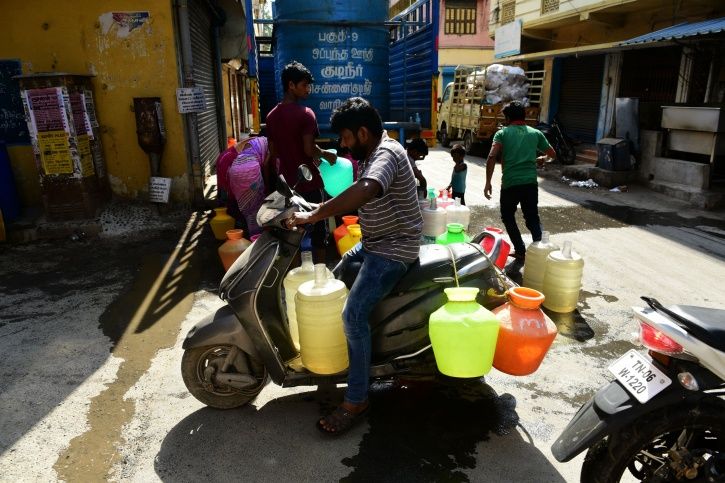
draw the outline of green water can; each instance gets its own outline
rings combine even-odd
[[[491,371],[499,330],[499,322],[494,314],[477,303],[475,298],[480,289],[473,287],[460,287],[444,289],[449,301],[431,315],[429,321],[429,335],[438,369],[444,375],[461,378],[481,377]]]
[[[445,245],[455,243],[461,243],[468,242],[472,239],[465,233],[463,224],[459,223],[448,223],[446,232],[441,234],[436,237],[436,243],[438,244]]]

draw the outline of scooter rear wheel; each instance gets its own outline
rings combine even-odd
[[[633,478],[639,481],[675,481],[675,477],[671,473],[671,457],[669,450],[675,449],[685,451],[691,455],[703,453],[711,455],[725,451],[725,419],[723,415],[725,404],[717,400],[711,400],[695,405],[670,407],[648,414],[593,446],[587,453],[581,472],[581,481],[589,483],[618,483],[626,473],[629,481]]]
[[[228,345],[216,345],[199,347],[187,349],[183,354],[181,367],[182,377],[187,388],[192,395],[201,402],[211,407],[219,409],[229,409],[242,406],[252,401],[261,391],[269,380],[266,370],[261,363],[257,363],[246,354],[240,350],[228,372],[251,375],[257,380],[256,384],[243,389],[239,389],[224,385],[215,384],[211,375],[222,370],[225,360],[233,347]]]

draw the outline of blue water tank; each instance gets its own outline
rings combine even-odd
[[[369,100],[385,120],[388,115],[388,44],[389,32],[384,23],[387,18],[387,1],[353,2],[346,0],[276,0],[274,4],[274,35],[276,43],[275,58],[276,89],[279,100],[283,98],[283,87],[281,83],[281,73],[285,65],[294,60],[302,63],[311,71],[315,81],[310,96],[304,103],[315,112],[322,136],[334,136],[330,131],[330,116],[334,110],[350,97],[359,96]]]

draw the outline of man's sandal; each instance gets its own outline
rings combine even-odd
[[[332,436],[337,436],[343,434],[364,419],[369,410],[369,405],[359,412],[350,412],[342,406],[339,406],[331,413],[317,422],[316,427],[324,434]],[[326,424],[323,425],[323,420]]]

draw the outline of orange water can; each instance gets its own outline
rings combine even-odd
[[[544,295],[536,290],[523,287],[517,287],[508,291],[509,302],[493,310],[500,324],[499,334],[493,362],[493,366],[500,371],[512,375],[521,376],[531,374],[537,370],[549,349],[557,333],[556,326],[540,307],[544,300]]]

